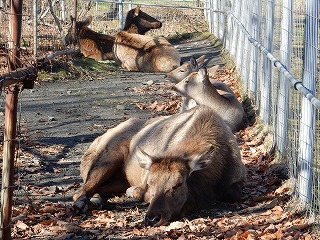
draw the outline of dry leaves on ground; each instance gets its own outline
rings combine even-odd
[[[190,213],[186,218],[173,222],[167,226],[155,227],[144,226],[143,220],[147,205],[143,203],[136,202],[123,196],[119,196],[109,199],[106,210],[92,210],[82,215],[75,215],[70,206],[62,201],[56,203],[30,199],[17,201],[14,207],[12,220],[13,234],[15,239],[112,239],[219,239],[302,239],[306,240],[313,239],[318,239],[312,231],[314,224],[306,219],[304,214],[289,204],[291,199],[291,188],[286,167],[274,161],[270,144],[266,144],[270,139],[270,135],[263,126],[256,124],[241,131],[236,134],[241,152],[242,158],[248,169],[248,181],[244,191],[244,196],[238,203],[232,204],[217,202],[212,208]],[[175,94],[170,91],[170,85],[150,85],[143,88],[131,90],[140,92],[145,91],[151,94],[159,93],[168,97],[166,101],[156,101],[146,105],[136,102],[138,108],[151,111],[172,113],[179,109],[179,99],[171,98]],[[59,190],[63,200],[63,193],[74,190],[80,184],[74,183],[67,188],[58,190],[51,188],[37,188],[36,183],[27,187],[30,194],[56,194]],[[234,71],[225,69],[220,71],[217,77],[221,79],[235,91]],[[44,151],[53,150],[44,147]]]

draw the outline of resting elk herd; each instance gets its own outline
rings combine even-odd
[[[85,152],[80,162],[80,172],[83,183],[73,196],[73,208],[78,213],[85,213],[91,207],[99,209],[107,197],[113,194],[124,194],[149,203],[145,219],[145,225],[156,226],[164,225],[181,218],[190,211],[208,207],[215,201],[235,202],[241,198],[243,188],[246,182],[246,167],[242,162],[238,145],[234,132],[243,128],[246,121],[245,113],[241,104],[232,90],[225,84],[212,78],[219,67],[205,68],[205,55],[197,59],[193,57],[188,61],[181,64],[179,52],[163,37],[152,37],[144,34],[150,30],[160,28],[162,23],[141,10],[139,6],[128,12],[124,28],[114,36],[97,33],[88,27],[93,18],[76,22],[76,36],[71,28],[66,37],[66,43],[78,45],[84,56],[97,60],[112,59],[121,67],[130,71],[153,72],[165,73],[165,79],[175,84],[173,89],[183,96],[183,105],[178,113],[168,116],[160,116],[148,119],[131,118],[108,130],[102,135],[96,138]]]

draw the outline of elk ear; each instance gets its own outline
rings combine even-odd
[[[192,67],[192,72],[198,71],[198,64],[196,59],[194,58],[196,57],[191,57],[190,61],[191,69]]]
[[[202,66],[204,63],[206,59],[206,57],[207,56],[203,55],[198,58],[196,60],[198,64],[198,67],[202,67]]]
[[[83,26],[89,26],[92,21],[93,17],[92,19],[92,16],[88,16],[83,22]]]
[[[198,72],[198,73],[197,77],[200,82],[204,82],[207,77],[207,69],[205,68],[200,68]]]
[[[212,67],[208,69],[208,72],[209,76],[213,76],[211,77],[215,76],[216,73],[219,68],[219,67],[217,64],[216,66],[212,66]]]
[[[210,148],[202,153],[195,155],[191,156],[191,158],[188,163],[190,168],[190,174],[195,171],[201,170],[207,167],[212,160],[212,157],[215,151],[213,150],[215,150],[213,146],[210,147]]]
[[[135,8],[134,13],[134,17],[137,17],[138,16],[140,11],[141,5],[139,5]]]
[[[152,164],[152,158],[149,154],[144,151],[138,146],[137,149],[136,153],[140,167],[145,168],[143,169],[149,170]]]

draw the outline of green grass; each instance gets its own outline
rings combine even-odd
[[[111,74],[118,72],[118,68],[113,61],[103,61],[99,62],[92,59],[87,58],[83,57],[77,57],[70,60],[66,59],[62,59],[54,60],[41,66],[40,70],[38,74],[38,78],[39,82],[44,81],[55,81],[72,80],[80,78],[89,79],[94,79]]]

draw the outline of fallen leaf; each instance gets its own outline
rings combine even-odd
[[[24,230],[28,229],[29,226],[23,222],[19,220],[18,220],[16,224],[15,223],[16,227],[18,227],[20,229]]]
[[[57,221],[50,219],[49,220],[45,220],[39,223],[40,224],[47,226],[51,225]]]

